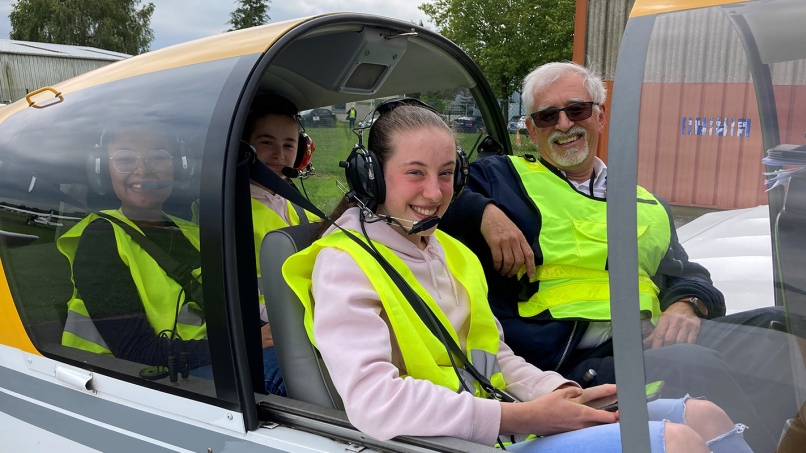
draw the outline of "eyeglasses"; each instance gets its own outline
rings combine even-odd
[[[153,172],[160,172],[165,171],[171,168],[173,162],[173,158],[167,150],[160,149],[156,149],[148,151],[145,156],[137,156],[135,151],[122,149],[114,152],[110,158],[112,165],[117,172],[125,174],[134,172],[137,168],[141,159],[144,159],[145,168]]]
[[[569,120],[574,122],[586,120],[592,116],[593,106],[599,104],[592,101],[586,102],[574,102],[569,104],[563,108],[558,108],[552,107],[532,113],[530,116],[537,127],[551,127],[559,123],[560,112],[565,112]]]

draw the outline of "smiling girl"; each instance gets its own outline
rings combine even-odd
[[[163,212],[163,205],[172,193],[176,175],[180,170],[180,141],[172,125],[156,120],[130,121],[121,125],[112,125],[106,128],[97,147],[98,168],[120,202],[120,208],[90,214],[58,239],[57,247],[70,261],[74,286],[73,296],[68,303],[68,314],[62,340],[64,345],[152,366],[167,366],[169,351],[187,353],[187,364],[193,374],[209,377],[210,356],[205,322],[199,303],[192,298],[200,274],[199,231],[196,225]],[[195,280],[181,283],[168,275],[154,258],[129,233],[133,231],[176,261],[188,265]]]
[[[433,110],[416,100],[396,101],[397,107],[386,107],[372,126],[364,159],[378,160],[360,179],[351,174],[363,159],[348,158],[347,178],[351,185],[352,208],[345,201],[335,213],[337,225],[367,239],[423,300],[475,367],[494,385],[519,399],[522,403],[500,402],[466,379],[467,371],[454,369],[444,344],[432,333],[375,258],[334,226],[309,248],[290,257],[283,266],[284,276],[304,305],[309,338],[318,347],[351,422],[360,430],[381,440],[403,435],[456,437],[493,446],[499,435],[536,434],[547,436],[513,445],[520,451],[621,452],[618,413],[590,408],[584,403],[615,394],[615,384],[584,389],[554,372],[543,372],[512,353],[486,301],[487,288],[479,261],[465,246],[440,231],[413,227],[423,221],[442,216],[464,181],[453,176],[464,169],[451,131]],[[721,409],[706,400],[660,400],[650,403],[652,452],[749,451],[739,432]],[[717,439],[707,445],[703,439]]]

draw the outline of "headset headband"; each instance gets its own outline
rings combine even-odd
[[[358,143],[351,151],[345,162],[341,162],[340,166],[345,167],[345,174],[350,190],[347,197],[354,197],[374,213],[377,206],[385,201],[386,189],[382,168],[376,153],[364,146],[363,141],[363,131],[367,126],[358,128]],[[424,108],[438,115],[437,110],[417,99],[411,98],[393,98],[380,103],[365,119],[364,124],[367,124],[366,120],[374,116],[376,112],[381,116],[401,106],[412,106]],[[467,155],[457,143],[456,167],[454,173],[454,199],[459,195],[467,181],[469,166]]]

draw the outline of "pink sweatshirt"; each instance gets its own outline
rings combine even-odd
[[[250,184],[251,197],[255,199],[275,212],[288,224],[290,223],[287,200],[283,197],[277,194],[273,194],[257,184]]]
[[[334,248],[326,248],[319,253],[313,270],[314,322],[314,336],[335,386],[343,400],[349,420],[361,431],[382,440],[402,435],[455,437],[493,446],[499,433],[502,406],[497,401],[475,397],[467,392],[458,393],[425,380],[399,377],[405,372],[399,349],[377,293],[364,273],[349,254]],[[427,237],[427,248],[421,250],[385,223],[379,222],[366,225],[367,232],[373,240],[384,244],[396,253],[411,269],[414,275],[439,305],[458,333],[463,347],[468,327],[469,297],[466,291],[450,274],[447,268],[443,248],[433,236]],[[514,354],[504,342],[501,327],[496,320],[502,341],[497,357],[507,386],[505,390],[524,402],[553,391],[561,385],[572,382],[553,372],[543,372]],[[343,227],[361,232],[357,208],[351,208],[336,222]]]
[[[253,198],[273,211],[287,224],[291,224],[289,217],[287,200],[281,196],[268,191],[261,186],[251,182],[250,188],[252,198]],[[260,303],[260,316],[261,320],[268,323],[268,317],[266,307],[264,303]]]

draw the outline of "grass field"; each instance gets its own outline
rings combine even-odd
[[[26,220],[28,220],[28,214],[0,210],[0,229],[11,232],[38,236],[40,238],[32,244],[50,243],[54,241],[57,226],[36,224],[26,225]],[[75,223],[74,221],[61,221],[64,225],[60,230],[65,231]]]
[[[358,137],[351,131],[346,123],[338,123],[332,128],[309,128],[305,131],[314,140],[315,151],[312,161],[317,174],[303,182],[305,190],[313,203],[326,213],[330,213],[344,194],[337,186],[336,180],[346,184],[343,176],[344,170],[337,164],[346,158],[358,141]],[[526,135],[521,135],[520,147],[516,142],[517,138],[515,134],[508,134],[513,148],[516,154],[530,153],[537,154],[536,148]],[[457,140],[468,153],[475,148],[484,136],[483,134],[455,133]]]
[[[57,251],[54,241],[56,234],[66,232],[75,222],[65,221],[62,227],[38,225],[25,225],[28,215],[0,210],[0,229],[39,236],[39,240],[27,246],[15,248],[0,246],[0,253],[3,257],[6,274],[16,302],[26,307],[24,311],[27,323],[53,319],[54,313],[64,310],[72,292],[69,264],[64,256]],[[343,122],[332,128],[308,128],[307,133],[313,138],[316,148],[313,161],[317,174],[303,181],[296,181],[297,186],[307,194],[311,201],[328,215],[344,195],[336,181],[344,183],[343,170],[337,163],[346,158],[358,139]],[[469,153],[484,136],[479,134],[456,133],[457,139]],[[508,134],[516,153],[536,153],[535,147],[526,136],[521,136],[521,148],[516,147],[515,134]]]

